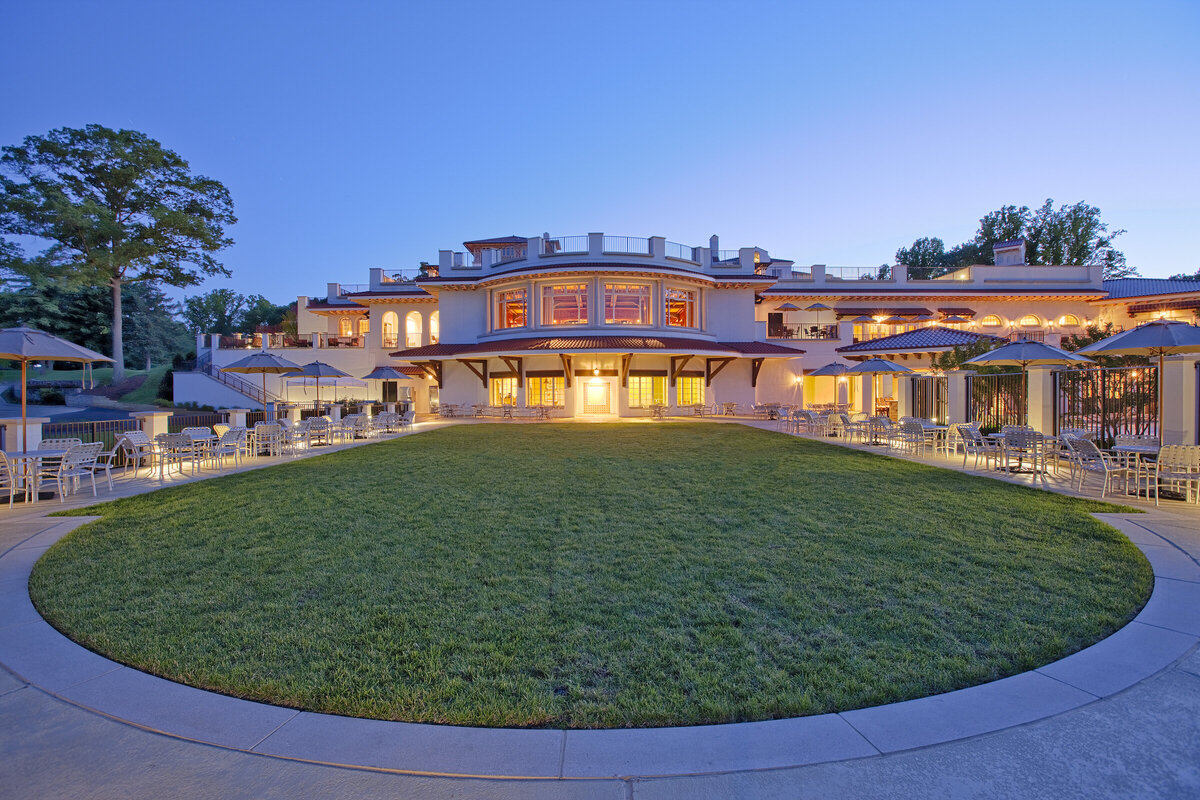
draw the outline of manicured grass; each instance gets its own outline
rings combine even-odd
[[[153,404],[156,398],[158,388],[166,372],[173,368],[169,365],[163,365],[148,371],[141,371],[133,374],[140,374],[145,376],[144,381],[135,389],[121,396],[120,401],[128,403]]]
[[[85,511],[104,515],[56,544],[34,568],[30,594],[45,617],[84,645],[159,675],[229,694],[328,713],[473,725],[571,727],[648,726],[768,719],[851,709],[956,689],[1030,669],[1088,645],[1126,623],[1149,597],[1150,567],[1129,540],[1087,515],[1106,506],[735,425],[699,424],[462,426],[108,503]]]

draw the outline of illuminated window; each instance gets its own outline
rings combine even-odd
[[[440,338],[440,324],[439,311],[436,310],[431,313],[429,321],[430,337],[430,344],[437,344]]]
[[[565,285],[547,286],[542,287],[542,325],[567,325],[586,324],[588,320],[588,296],[586,283]]]
[[[676,327],[685,327],[692,328],[697,327],[695,311],[696,295],[694,291],[678,289],[666,289],[665,295],[666,325]]]
[[[1037,327],[1041,325],[1041,320],[1035,315],[1026,315],[1021,318],[1018,324],[1023,327]]]
[[[647,408],[655,404],[666,405],[666,376],[629,376],[628,381],[628,403],[631,408]]]
[[[604,284],[605,324],[621,324],[644,325],[650,324],[650,287],[643,285],[617,284]]]
[[[358,335],[366,335],[369,331],[369,317],[363,317],[358,320]]]
[[[1061,317],[1060,324],[1065,327],[1078,327],[1080,323],[1078,319],[1075,315],[1068,314]]]
[[[999,327],[1003,324],[1001,318],[997,315],[991,314],[984,317],[981,321],[981,326],[986,327]]]
[[[516,377],[506,377],[502,378],[490,378],[490,404],[494,406],[511,405],[515,405],[517,394],[517,381]]]
[[[533,406],[537,405],[563,407],[564,403],[565,379],[561,377],[552,377],[527,377],[526,382],[526,406]]]
[[[518,328],[527,326],[528,299],[526,288],[495,292],[496,312],[496,322],[494,326],[498,329]]]
[[[406,316],[406,347],[411,348],[420,347],[422,344],[422,320],[420,312],[416,311],[411,311]]]
[[[399,346],[398,331],[398,316],[396,312],[392,311],[388,311],[383,314],[381,321],[383,346],[386,348],[393,348]]]
[[[704,385],[703,378],[698,377],[681,377],[677,379],[677,405],[681,406],[704,403]]]
[[[351,335],[351,320],[347,317],[343,316],[338,318],[338,336],[347,336]]]

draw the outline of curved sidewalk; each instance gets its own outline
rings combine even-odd
[[[12,674],[0,674],[0,711],[18,699],[27,703],[32,694],[96,723],[86,709],[140,729],[178,738],[173,747],[198,748],[201,742],[231,751],[227,757],[272,756],[290,761],[394,771],[424,776],[556,779],[585,779],[554,786],[607,793],[614,778],[631,792],[666,787],[660,776],[686,776],[678,786],[700,791],[695,780],[730,787],[738,780],[783,781],[793,768],[829,762],[835,770],[871,772],[890,762],[878,756],[911,751],[926,755],[955,742],[1043,720],[1059,728],[1065,711],[1081,718],[1168,668],[1196,679],[1195,698],[1200,699],[1197,657],[1191,654],[1200,638],[1200,518],[1190,507],[1135,515],[1102,515],[1139,545],[1155,569],[1155,590],[1150,602],[1130,625],[1095,646],[1032,672],[939,696],[839,714],[766,722],[684,728],[595,731],[524,731],[460,728],[341,718],[267,706],[186,687],[119,665],[71,643],[39,618],[28,599],[27,576],[37,558],[53,542],[88,519],[35,517],[9,523],[0,517],[10,548],[0,558],[0,661]],[[1194,715],[1192,732],[1185,732],[1184,753],[1197,750]],[[208,750],[194,751],[197,758],[213,758]]]

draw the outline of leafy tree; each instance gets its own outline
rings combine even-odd
[[[124,327],[128,332],[126,354],[127,364],[150,370],[155,362],[161,363],[171,360],[175,355],[190,352],[195,344],[185,325],[175,318],[179,305],[173,302],[157,287],[147,283],[137,283],[128,287],[123,304]]]
[[[3,268],[12,274],[61,280],[77,286],[105,287],[111,294],[111,354],[114,360],[114,381],[124,379],[122,287],[129,282],[164,283],[178,287],[197,285],[205,276],[230,274],[213,256],[232,243],[223,230],[236,222],[229,193],[219,181],[192,174],[187,161],[140,131],[114,130],[93,124],[81,129],[61,128],[42,136],[28,136],[20,146],[4,146],[0,166],[0,236],[30,236],[50,243],[37,258],[27,259],[9,243],[5,246]]]
[[[289,310],[289,306],[283,305],[276,305],[261,295],[250,295],[244,299],[246,307],[239,322],[238,330],[244,333],[253,333],[260,326],[275,326],[281,324]]]
[[[1169,276],[1168,280],[1177,280],[1200,281],[1200,268],[1193,274],[1182,273]]]
[[[1061,342],[1062,349],[1074,352],[1085,346],[1109,337],[1119,332],[1111,322],[1106,322],[1102,327],[1094,324],[1086,327],[1083,333],[1063,336]],[[1108,356],[1096,354],[1084,354],[1102,367],[1142,366],[1150,363],[1148,358],[1141,356]]]
[[[193,333],[215,333],[228,336],[238,330],[247,305],[247,297],[228,288],[219,288],[204,294],[186,298],[184,302],[183,316],[188,329]]]
[[[962,369],[969,369],[982,374],[993,374],[1012,370],[1008,368],[964,364],[967,360],[983,354],[1005,344],[1005,342],[986,338],[981,338],[971,344],[958,346],[949,351],[931,354],[931,366],[934,371],[945,372]]]

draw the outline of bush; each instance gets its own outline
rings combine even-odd
[[[156,399],[169,401],[173,401],[173,372],[169,370],[164,373],[156,392]]]

